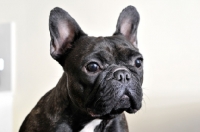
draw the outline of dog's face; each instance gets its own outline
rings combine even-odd
[[[123,10],[119,17],[116,31],[113,36],[107,37],[90,37],[85,34],[71,16],[66,12],[60,8],[56,8],[51,11],[50,18],[51,49],[51,56],[62,65],[67,77],[67,87],[69,98],[77,107],[86,112],[93,117],[102,118],[111,118],[118,114],[122,113],[124,110],[132,114],[141,108],[142,96],[142,88],[141,88],[143,77],[143,59],[137,48],[137,29],[139,21],[139,15],[135,8],[130,6]]]

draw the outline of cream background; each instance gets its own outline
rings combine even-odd
[[[200,0],[153,0],[149,1],[145,0],[103,0],[99,1],[89,0],[57,0],[53,1],[45,0],[0,0],[0,23],[14,21],[16,26],[16,45],[15,66],[16,70],[15,79],[16,84],[13,90],[14,97],[13,100],[13,132],[17,132],[25,117],[31,110],[42,95],[55,86],[61,75],[63,69],[49,56],[49,44],[50,40],[48,28],[48,19],[50,10],[56,6],[62,7],[70,13],[76,20],[85,32],[94,36],[106,36],[110,35],[114,32],[118,16],[122,9],[128,5],[134,5],[139,11],[141,18],[138,34],[139,47],[144,56],[144,71],[145,69],[143,89],[144,88],[144,104],[142,109],[134,115],[127,115],[129,124],[130,132],[200,132],[200,80],[200,72],[199,68],[200,64],[200,39],[199,35],[200,27]]]

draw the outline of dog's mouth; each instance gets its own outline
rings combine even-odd
[[[143,96],[141,87],[139,81],[140,81],[137,77],[133,76],[132,77],[129,81],[128,83],[123,83],[118,80],[112,78],[113,76],[112,72],[109,74],[105,74],[108,76],[100,78],[98,83],[94,83],[96,84],[95,90],[93,90],[93,93],[91,93],[86,102],[85,105],[86,110],[89,115],[95,118],[110,118],[115,117],[125,111],[128,113],[135,113],[141,108],[142,104],[142,96]]]
[[[130,96],[124,94],[119,100],[110,112],[103,115],[99,114],[97,114],[93,113],[89,108],[88,111],[88,112],[92,117],[97,118],[106,119],[110,119],[115,117],[125,111],[128,113],[135,113],[140,109],[142,105],[141,101],[137,101],[134,97]]]
[[[138,101],[133,97],[127,95],[123,95],[118,102],[111,112],[113,114],[119,114],[123,112],[124,111],[128,112],[129,113],[136,113],[141,107],[141,102]]]

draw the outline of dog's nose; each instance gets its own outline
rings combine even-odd
[[[126,83],[130,81],[131,77],[130,73],[126,70],[117,70],[119,71],[115,71],[114,74],[114,78],[119,81],[123,83]]]

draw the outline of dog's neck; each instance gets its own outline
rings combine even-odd
[[[67,86],[67,76],[64,72],[61,78],[56,86],[53,90],[55,91],[51,93],[53,93],[56,95],[53,97],[60,97],[59,99],[53,98],[51,98],[55,101],[52,101],[56,104],[57,108],[51,108],[51,110],[57,110],[51,113],[58,113],[58,114],[53,116],[59,116],[60,118],[61,119],[57,121],[62,123],[59,124],[63,125],[63,121],[65,121],[65,118],[69,120],[70,118],[70,122],[67,122],[67,123],[72,130],[74,130],[79,131],[83,129],[83,130],[88,129],[88,127],[84,127],[87,125],[92,123],[91,122],[95,120],[95,122],[93,125],[89,125],[89,128],[91,128],[91,129],[101,123],[98,121],[96,122],[95,118],[91,117],[88,113],[79,109],[71,100],[68,93]],[[57,91],[63,91],[62,93]]]
[[[95,128],[99,125],[101,125],[99,124],[103,121],[100,119],[95,119],[93,120],[84,126],[84,128],[79,132],[94,132]]]

